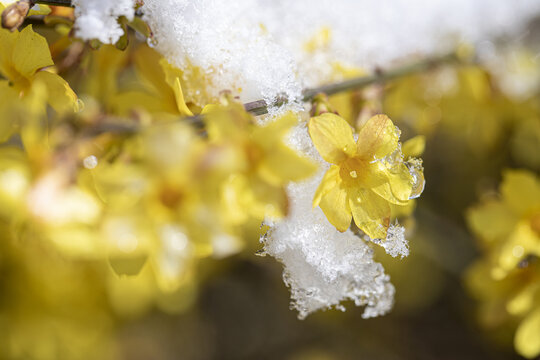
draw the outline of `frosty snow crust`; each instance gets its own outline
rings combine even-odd
[[[134,8],[135,4],[135,0],[72,0],[72,3],[75,7],[75,14],[76,18],[75,27],[77,32],[77,36],[86,40],[96,39],[104,43],[114,44],[122,36],[123,31],[116,20],[121,16],[125,16],[128,20],[132,20],[135,12]]]
[[[171,63],[184,71],[186,78],[193,77],[203,80],[194,89],[187,89],[187,98],[198,103],[209,103],[223,90],[230,90],[244,102],[263,99],[270,103],[280,96],[293,102],[301,99],[301,89],[316,86],[332,80],[333,66],[337,63],[357,68],[371,69],[375,66],[385,66],[411,55],[425,55],[454,48],[460,42],[475,44],[490,37],[515,33],[540,10],[540,2],[533,0],[457,0],[449,2],[445,0],[393,0],[384,4],[368,1],[347,1],[303,0],[293,1],[239,0],[226,2],[217,0],[145,0],[141,9],[154,34],[153,44]],[[123,33],[116,19],[121,16],[133,19],[135,0],[74,0],[77,35],[84,39],[97,39],[104,43],[115,43]],[[329,29],[327,43],[314,50],[306,51],[306,44],[322,29]]]

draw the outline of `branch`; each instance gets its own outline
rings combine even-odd
[[[377,83],[383,83],[394,79],[421,72],[433,69],[444,64],[460,61],[462,59],[454,52],[448,54],[425,59],[418,62],[414,63],[388,71],[377,70],[374,74],[355,78],[332,84],[323,85],[317,88],[307,89],[303,91],[303,101],[307,102],[313,99],[317,94],[322,93],[327,95],[331,95],[345,91],[359,89]],[[244,104],[245,110],[255,115],[262,115],[268,113],[268,107],[263,99]],[[288,102],[283,99],[279,99],[271,106],[280,106]]]
[[[376,83],[383,83],[398,78],[430,70],[442,65],[457,62],[464,61],[457,53],[453,52],[448,54],[429,58],[398,68],[386,71],[378,70],[373,75],[363,76],[332,84],[323,85],[316,88],[303,90],[303,101],[307,102],[311,100],[318,94],[323,93],[326,95],[331,95],[345,91],[359,89],[363,88]],[[106,132],[110,132],[118,134],[134,134],[139,131],[139,127],[131,124],[107,124],[99,124],[88,133],[92,135],[100,134]],[[264,100],[258,100],[244,104],[245,110],[256,116],[263,115],[268,113],[268,106]],[[206,136],[202,115],[194,115],[180,119],[194,126],[200,132],[201,136]],[[271,105],[274,106],[280,106],[287,103],[287,99],[281,98]]]
[[[71,5],[71,0],[35,0],[37,1],[33,1],[37,4],[49,5],[56,6],[73,7],[72,3]]]

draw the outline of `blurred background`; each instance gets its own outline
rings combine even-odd
[[[279,359],[302,360],[360,359],[376,360],[411,359],[517,359],[538,357],[540,338],[540,320],[535,320],[540,309],[540,242],[540,105],[540,17],[528,23],[517,41],[500,38],[478,44],[462,44],[455,50],[467,60],[440,64],[423,72],[331,97],[329,102],[354,125],[358,119],[372,113],[386,113],[402,131],[402,141],[421,135],[426,142],[422,157],[427,187],[413,210],[399,215],[410,243],[410,256],[395,260],[376,247],[376,260],[382,263],[396,288],[394,311],[386,316],[365,320],[353,303],[345,303],[346,311],[333,310],[314,313],[305,320],[297,320],[297,313],[289,308],[289,291],[282,281],[282,265],[271,258],[254,255],[261,248],[259,223],[250,224],[243,229],[244,248],[231,256],[220,258],[202,256],[188,264],[177,283],[166,292],[156,279],[149,262],[110,258],[106,259],[70,257],[52,245],[32,240],[38,229],[2,213],[0,256],[0,357],[6,359],[201,359]],[[138,90],[138,64],[145,59],[150,63],[159,58],[132,29],[128,31],[129,44],[122,50],[112,46],[77,42],[68,36],[72,25],[72,13],[55,7],[49,18],[28,18],[36,31],[46,37],[59,74],[66,79],[85,104],[80,123],[104,114],[140,116],[110,100],[119,93]],[[512,199],[521,199],[529,205],[517,211]],[[509,266],[505,258],[509,251],[516,260]],[[506,210],[516,222],[509,223]],[[422,56],[413,56],[409,60],[420,61]]]

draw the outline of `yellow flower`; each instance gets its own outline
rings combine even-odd
[[[390,204],[406,205],[410,198],[417,197],[415,190],[415,179],[404,162],[399,146],[399,131],[386,115],[377,115],[368,120],[359,131],[356,144],[354,139],[352,129],[344,119],[331,113],[326,113],[309,120],[309,132],[315,146],[323,159],[332,164],[314,195],[313,206],[320,206],[330,222],[340,231],[345,231],[353,218],[356,225],[372,238],[385,238],[390,222]]]
[[[189,116],[193,115],[185,102],[183,90],[181,84],[182,72],[170,64],[155,51],[146,45],[142,45],[135,51],[134,58],[135,67],[137,75],[144,87],[143,90],[135,89],[123,92],[114,97],[114,105],[118,113],[124,114],[135,107],[141,107],[152,113],[164,112]]]
[[[54,65],[47,43],[46,39],[33,31],[31,25],[18,32],[16,31],[12,33],[4,29],[0,29],[0,47],[2,50],[0,54],[0,74],[8,80],[0,80],[0,84],[6,83],[16,91],[21,96],[27,95],[35,82],[41,82],[46,86],[47,94],[47,101],[56,111],[61,112],[69,110],[75,111],[78,107],[77,101],[77,97],[66,81],[56,74],[42,69]]]
[[[296,115],[288,113],[263,126],[257,126],[252,116],[245,111],[241,105],[232,103],[226,106],[207,106],[204,111],[210,143],[230,148],[236,154],[229,174],[223,188],[223,198],[226,205],[226,212],[239,223],[246,222],[250,216],[260,221],[266,216],[275,217],[281,217],[287,214],[287,197],[283,186],[291,181],[298,181],[306,178],[313,174],[316,169],[314,164],[306,158],[301,156],[284,144],[283,139],[286,134],[297,122]]]
[[[540,181],[532,173],[522,170],[507,170],[503,175],[503,182],[500,188],[502,199],[493,199],[471,209],[468,214],[469,226],[484,241],[493,254],[494,266],[494,273],[497,277],[502,278],[519,264],[525,257],[532,255],[540,257]]]
[[[507,170],[504,174],[499,198],[490,199],[469,210],[467,217],[470,228],[483,242],[486,254],[467,271],[466,279],[470,289],[481,302],[483,320],[487,325],[497,326],[513,317],[522,319],[517,329],[514,341],[517,351],[525,357],[532,358],[540,355],[540,339],[537,335],[540,331],[540,269],[538,263],[532,259],[540,258],[540,180],[534,174],[524,170]]]

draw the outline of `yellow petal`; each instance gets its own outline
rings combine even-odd
[[[507,206],[499,201],[489,201],[481,205],[470,209],[469,209],[466,216],[469,227],[484,240],[489,241],[504,239],[509,235],[517,222],[517,218]]]
[[[509,313],[515,316],[521,316],[525,314],[530,311],[534,307],[535,303],[534,304],[535,297],[540,287],[540,283],[536,282],[531,282],[525,286],[506,304],[506,308]]]
[[[34,77],[35,81],[42,81],[45,85],[47,89],[48,102],[57,112],[61,113],[69,111],[72,112],[76,112],[78,108],[77,96],[66,81],[58,75],[45,71],[38,71]]]
[[[252,137],[255,141],[263,146],[268,146],[270,147],[274,145],[274,143],[269,141],[276,137],[281,139],[292,127],[298,124],[298,120],[296,115],[292,112],[288,112],[288,113],[280,117],[264,126],[258,127],[253,131]],[[275,136],[267,136],[272,133]]]
[[[366,189],[349,189],[349,204],[355,224],[368,235],[371,239],[385,239],[390,222],[391,211],[388,202],[370,190]]]
[[[339,166],[332,165],[328,171],[325,174],[315,193],[313,200],[313,207],[318,206],[323,196],[328,192],[340,182],[339,173],[340,169]]]
[[[111,45],[102,45],[99,49],[90,53],[89,60],[89,73],[84,82],[84,89],[85,93],[93,97],[108,106],[112,99],[118,92],[118,80],[120,72],[128,60],[127,52],[122,51]]]
[[[54,227],[48,230],[47,234],[50,240],[54,245],[56,250],[71,258],[90,259],[100,258],[103,250],[103,246],[101,242],[96,239],[95,231],[89,227],[76,224],[72,224],[59,227]]]
[[[371,188],[374,192],[386,200],[397,205],[405,205],[409,200],[412,189],[412,178],[407,166],[402,163],[393,167],[395,168],[391,171],[385,168],[384,164],[378,163],[379,171],[385,175],[387,181],[382,184]]]
[[[176,97],[176,102],[178,110],[180,114],[188,116],[193,116],[193,114],[189,108],[187,106],[185,102],[182,89],[179,78],[176,78],[175,80],[173,89]]]
[[[534,358],[540,354],[540,309],[537,309],[523,320],[518,327],[514,340],[514,344],[519,354],[527,358]]]
[[[503,172],[503,182],[501,186],[501,192],[504,198],[504,200],[516,214],[524,215],[534,210],[540,209],[540,180],[532,173],[525,170],[507,170]]]
[[[148,258],[147,254],[136,254],[138,255],[124,256],[109,256],[109,263],[111,267],[116,274],[120,276],[124,275],[131,276],[135,276],[139,274],[146,263]]]
[[[46,39],[32,30],[32,25],[26,27],[21,31],[17,40],[13,48],[12,60],[17,71],[28,78],[34,74],[38,69],[49,66],[54,64],[50,54],[49,48]]]
[[[192,113],[186,105],[180,80],[182,77],[182,72],[170,64],[164,59],[161,59],[160,64],[165,74],[165,80],[169,86],[173,89],[175,95],[177,107],[179,112],[183,115],[192,116]]]
[[[0,52],[0,72],[4,77],[11,78],[16,75],[13,70],[13,65],[12,58],[13,48],[17,40],[18,34],[17,32],[11,32],[5,29],[0,28],[0,46],[2,50]]]
[[[245,191],[252,191],[255,201],[251,207],[251,213],[258,222],[262,221],[265,217],[280,218],[288,214],[288,200],[287,195],[283,187],[272,186],[269,184],[253,176],[250,180],[249,188]]]
[[[158,93],[163,93],[170,90],[170,87],[165,79],[166,77],[164,70],[164,66],[168,63],[161,63],[159,59],[162,59],[161,55],[151,48],[147,46],[140,46],[136,51],[134,57],[135,66],[138,74],[139,74],[153,86]]]
[[[274,148],[273,151],[267,154],[260,164],[259,171],[263,178],[274,185],[282,185],[289,181],[298,181],[306,178],[310,176],[315,172],[317,168],[315,164],[307,158],[298,154],[291,149],[278,143]]]
[[[248,219],[250,207],[254,200],[253,193],[249,191],[249,186],[246,176],[232,175],[223,182],[221,192],[221,200],[226,210],[226,216],[229,223],[236,225],[245,223]]]
[[[0,80],[0,142],[3,142],[8,139],[17,128],[18,124],[17,117],[12,114],[17,111],[13,109],[13,105],[18,103],[19,98],[17,92],[9,85],[7,80]]]
[[[248,129],[249,131],[252,127],[250,123],[252,120],[252,116],[246,112],[241,104],[234,103],[226,106],[220,105],[208,105],[203,109],[204,119],[209,140],[219,142],[223,141],[228,142],[242,142],[246,140]]]
[[[328,113],[311,118],[309,122],[309,133],[314,144],[322,158],[328,162],[335,164],[339,164],[348,158],[354,156],[355,152],[355,145],[352,130],[349,124],[342,118],[334,114]]]
[[[370,160],[374,158],[380,159],[392,153],[397,149],[399,138],[399,134],[396,128],[388,116],[380,114],[372,117],[366,123],[359,131],[359,136],[357,144],[357,152],[360,157]]]
[[[222,108],[222,105],[216,104],[208,104],[206,105],[205,105],[200,114],[203,115],[211,113],[217,111]]]
[[[276,145],[277,144],[281,143],[284,136],[292,127],[298,123],[297,117],[293,113],[289,113],[274,120],[263,126],[256,126],[251,129],[251,137],[256,144],[265,149],[268,153],[273,152]],[[212,105],[207,105],[202,111],[208,111],[207,108]]]
[[[336,229],[342,232],[346,231],[349,228],[352,216],[347,202],[348,198],[346,190],[339,185],[333,187],[323,195],[319,204],[320,207],[326,216],[329,222],[336,227]]]
[[[419,135],[410,139],[403,143],[402,150],[403,154],[405,158],[410,157],[416,157],[421,156],[425,149],[425,136]]]
[[[129,115],[131,110],[140,108],[152,113],[163,112],[163,111],[174,114],[177,110],[176,104],[173,102],[165,102],[161,99],[151,94],[140,91],[126,91],[111,97],[111,106],[114,112],[117,114],[125,116]]]
[[[501,268],[507,271],[510,271],[517,267],[518,263],[525,257],[528,255],[540,256],[540,238],[531,227],[529,221],[521,221],[515,228],[507,241],[506,241],[501,249],[500,255],[498,260]]]
[[[400,218],[404,218],[410,216],[414,211],[416,207],[416,203],[415,200],[410,200],[403,205],[399,205],[391,203],[390,205],[391,209],[391,218],[393,219]]]

